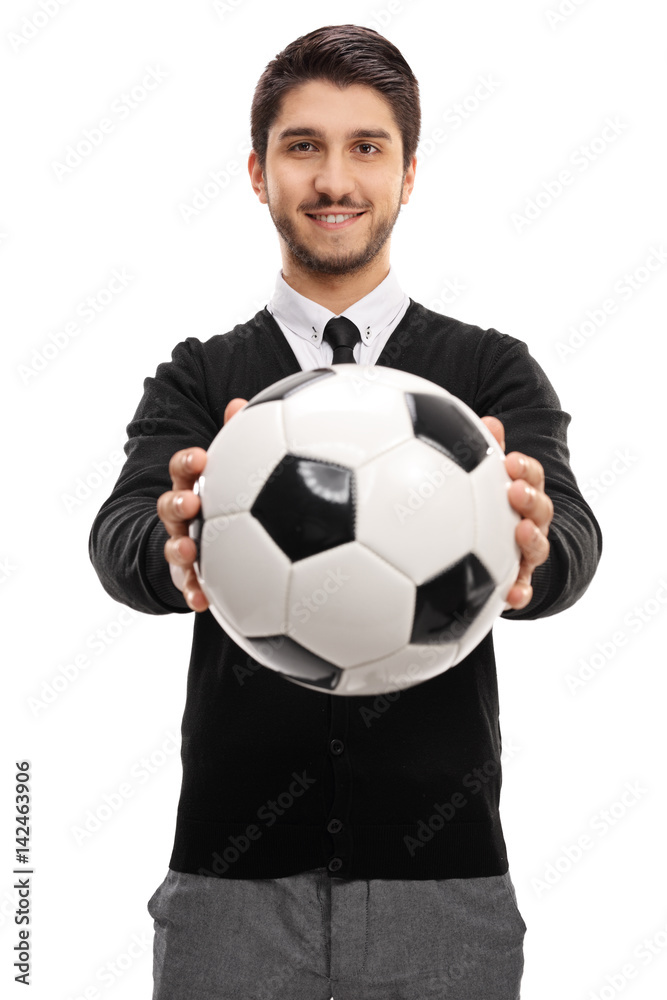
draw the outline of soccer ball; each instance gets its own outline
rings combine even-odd
[[[223,426],[208,450],[206,468],[195,485],[201,501],[199,516],[190,523],[190,535],[197,540],[196,575],[214,616],[230,637],[259,663],[314,691],[343,695],[373,695],[406,688],[436,676],[460,662],[488,634],[518,573],[519,553],[514,534],[520,516],[509,505],[504,455],[490,431],[466,404],[429,380],[386,367],[342,364],[289,375],[257,394]]]

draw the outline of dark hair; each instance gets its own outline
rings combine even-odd
[[[417,148],[421,125],[421,113],[418,83],[402,54],[390,41],[371,28],[348,24],[322,27],[296,39],[268,63],[256,86],[251,108],[251,142],[262,170],[265,166],[269,130],[280,113],[283,97],[296,86],[315,79],[325,79],[342,88],[351,84],[362,84],[375,88],[390,104],[394,118],[402,136],[404,174],[408,168]]]

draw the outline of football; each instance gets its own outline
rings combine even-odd
[[[514,534],[520,517],[509,505],[504,455],[488,428],[464,402],[424,378],[383,366],[338,365],[291,374],[255,395],[219,432],[208,449],[206,468],[194,486],[201,500],[199,516],[190,523],[189,533],[197,542],[196,574],[214,617],[233,640],[257,662],[312,690],[341,695],[380,695],[427,681],[461,662],[489,632],[518,573],[519,553]]]

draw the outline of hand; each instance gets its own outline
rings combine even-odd
[[[521,552],[521,559],[517,579],[507,595],[506,602],[509,608],[520,610],[529,604],[533,595],[531,580],[534,569],[546,561],[551,547],[547,539],[550,524],[553,517],[553,503],[544,490],[545,481],[543,468],[540,462],[519,452],[511,452],[505,459],[506,470],[513,481],[508,491],[508,496],[511,506],[523,517],[516,529],[516,540]],[[481,419],[505,451],[504,427],[500,420],[489,416]]]
[[[189,607],[196,612],[204,611],[210,605],[199,585],[194,568],[197,550],[195,541],[188,535],[188,522],[199,512],[200,498],[193,490],[194,484],[205,468],[207,452],[198,446],[176,452],[170,459],[169,468],[173,488],[159,496],[157,503],[158,513],[170,537],[165,544],[164,551],[165,558],[170,565],[177,568],[175,583],[179,586]],[[248,400],[237,398],[228,403],[222,420],[225,424]]]

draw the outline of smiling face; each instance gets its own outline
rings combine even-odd
[[[402,205],[407,203],[414,184],[415,158],[404,175],[402,140],[389,105],[375,88],[355,84],[342,89],[322,79],[299,85],[284,97],[280,114],[269,131],[265,170],[260,170],[253,150],[248,165],[255,191],[263,203],[267,204],[281,241],[284,277],[292,271],[335,276],[351,275],[363,271],[378,284],[389,270],[389,239]],[[323,221],[322,216],[336,216],[336,221]]]

